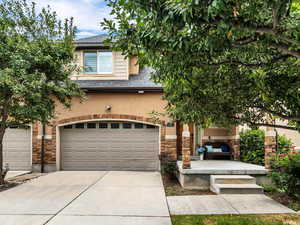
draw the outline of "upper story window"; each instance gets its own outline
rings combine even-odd
[[[113,71],[113,59],[112,52],[97,51],[94,51],[90,52],[84,52],[84,71],[85,73],[104,74],[111,74]]]

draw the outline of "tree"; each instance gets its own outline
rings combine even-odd
[[[11,126],[22,126],[27,125],[36,121],[40,121],[44,124],[55,116],[55,102],[61,102],[64,106],[69,107],[73,96],[82,96],[80,89],[76,84],[70,81],[69,76],[77,68],[72,63],[74,56],[74,47],[73,42],[75,31],[72,19],[63,21],[58,20],[56,13],[51,11],[49,7],[37,12],[36,8],[34,3],[28,3],[24,0],[5,0],[0,3],[0,176],[0,184],[3,184],[6,171],[4,171],[3,164],[3,139],[6,129]]]
[[[102,24],[114,40],[114,47],[122,50],[125,55],[138,55],[140,63],[153,67],[156,71],[151,75],[155,81],[164,85],[165,97],[169,102],[167,110],[169,114],[175,118],[187,123],[192,122],[208,125],[212,123],[222,126],[245,124],[252,126],[269,126],[296,130],[300,130],[300,5],[299,0],[200,0],[161,0],[153,1],[131,0],[108,0],[115,20],[105,20]],[[276,119],[287,120],[289,125],[281,125],[273,123]]]

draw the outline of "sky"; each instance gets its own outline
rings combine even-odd
[[[110,8],[106,6],[105,0],[33,0],[37,5],[38,8],[46,7],[48,4],[52,10],[57,12],[58,15],[61,19],[66,18],[73,17],[75,25],[78,28],[77,39],[95,35],[103,33],[103,29],[101,28],[100,23],[104,18],[111,18],[110,13]]]

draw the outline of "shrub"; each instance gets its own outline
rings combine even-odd
[[[279,152],[282,153],[289,153],[291,150],[293,144],[290,138],[289,140],[285,135],[279,135],[278,138],[278,144]]]
[[[264,165],[264,160],[265,154],[264,145],[265,133],[263,130],[257,129],[253,129],[249,130],[243,131],[240,134],[240,139],[241,159],[242,161],[260,165]],[[278,153],[289,153],[293,144],[291,140],[285,137],[287,136],[283,135],[278,135]]]
[[[273,181],[280,190],[285,192],[290,196],[296,197],[299,198],[300,196],[300,153],[292,153],[286,154],[280,153],[282,154],[277,154],[271,159],[270,163],[272,171],[271,170],[270,175]]]
[[[167,160],[165,161],[161,164],[162,168],[161,170],[163,175],[168,176],[170,178],[175,178],[176,176],[177,169],[177,165],[176,161],[173,161]]]
[[[242,161],[256,164],[260,165],[264,165],[264,157],[265,153],[264,148],[264,140],[265,134],[263,130],[256,129],[254,130],[250,130],[242,131],[240,134],[240,141],[241,159]]]

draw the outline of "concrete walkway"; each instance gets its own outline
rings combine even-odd
[[[8,171],[8,172],[5,178],[6,180],[12,178],[26,174],[30,173],[30,171]]]
[[[241,195],[206,195],[200,196],[175,196],[167,197],[167,199],[171,215],[201,215],[224,214],[273,214],[294,213],[296,212],[280,204],[266,196],[262,194],[254,195],[256,194],[248,195],[243,194]]]
[[[40,177],[30,182],[4,192],[0,193],[0,225],[65,225],[71,224],[74,225],[117,225],[171,225],[168,208],[160,174],[157,172],[57,172],[44,176]]]

